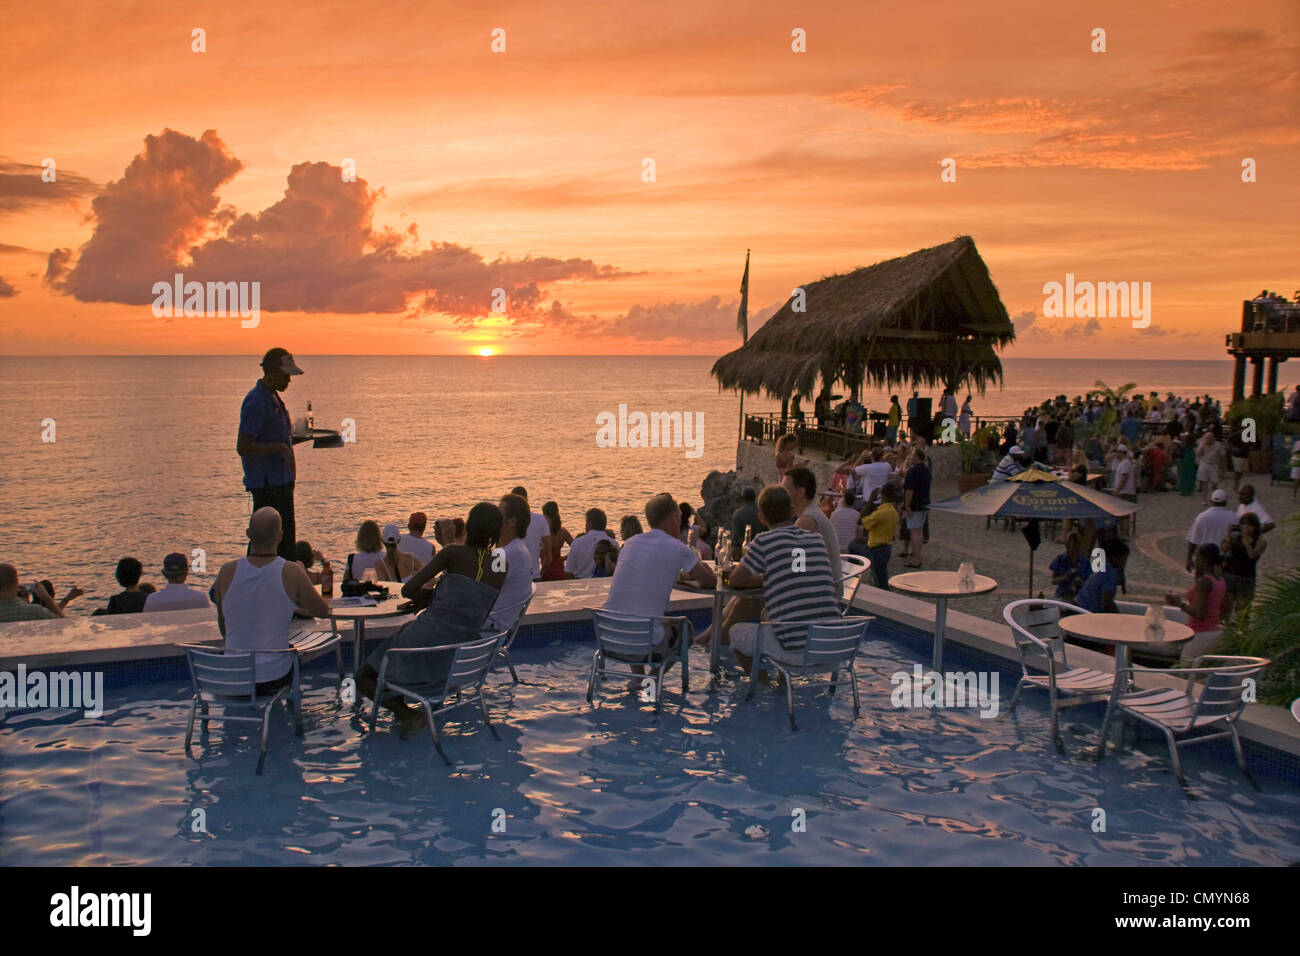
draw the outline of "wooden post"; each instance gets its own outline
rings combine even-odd
[[[1252,369],[1252,397],[1257,397],[1262,394],[1263,376],[1263,357],[1251,357]]]
[[[1267,393],[1272,394],[1277,393],[1278,368],[1279,360],[1276,356],[1267,358],[1268,365],[1267,380]]]
[[[1232,401],[1236,402],[1244,398],[1245,382],[1245,375],[1246,357],[1237,354],[1234,358],[1234,368],[1232,392]]]

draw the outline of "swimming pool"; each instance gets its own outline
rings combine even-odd
[[[709,694],[706,655],[695,654],[686,704],[671,679],[661,717],[612,679],[594,708],[583,700],[592,645],[567,641],[516,650],[522,685],[494,677],[488,695],[500,743],[475,720],[452,724],[443,745],[457,766],[445,767],[424,733],[402,740],[384,719],[372,736],[338,703],[328,673],[311,672],[305,738],[297,738],[284,712],[274,714],[265,773],[255,777],[256,742],[213,726],[209,748],[183,754],[189,682],[171,680],[110,689],[103,717],[93,721],[67,711],[15,711],[0,730],[0,860],[9,865],[134,864],[778,864],[983,865],[1286,864],[1300,858],[1300,787],[1263,776],[1255,793],[1230,760],[1192,747],[1184,757],[1194,801],[1174,783],[1163,742],[1147,736],[1097,765],[1091,757],[1101,716],[1090,707],[1065,712],[1063,727],[1069,756],[1057,756],[1049,745],[1045,695],[1029,694],[1015,714],[982,720],[975,710],[893,708],[890,675],[926,658],[925,648],[884,637],[865,640],[859,662],[863,716],[854,722],[849,693],[797,697],[798,732],[788,730],[783,695],[765,686],[746,704],[743,685],[727,677]],[[980,667],[953,654],[954,670]],[[1002,697],[1008,698],[1014,682],[1002,673]],[[1101,809],[1105,831],[1094,832]]]

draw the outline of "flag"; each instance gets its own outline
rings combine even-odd
[[[748,336],[747,319],[748,286],[749,276],[749,251],[747,250],[746,264],[740,290],[741,296],[738,317],[737,329],[742,335],[743,342],[747,343]]]

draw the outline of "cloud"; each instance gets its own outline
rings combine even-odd
[[[560,310],[548,317],[547,328],[561,328],[565,333],[605,338],[633,340],[661,345],[668,344],[738,342],[737,321],[739,299],[724,303],[719,295],[715,295],[696,303],[675,301],[633,305],[625,312],[615,318],[602,318],[595,315],[579,316]],[[748,323],[751,334],[780,308],[783,303],[775,303],[750,313]]]
[[[1092,318],[1085,323],[1076,323],[1062,330],[1061,334],[1064,338],[1089,337],[1101,330],[1102,326],[1098,319]]]
[[[957,157],[962,167],[1072,167],[1139,170],[1191,170],[1209,167],[1220,156],[1240,157],[1243,143],[1255,148],[1300,144],[1293,106],[1300,93],[1300,75],[1294,66],[1300,51],[1293,41],[1261,30],[1219,30],[1202,33],[1180,59],[1160,69],[1142,72],[1124,84],[1083,96],[976,96],[958,100],[893,83],[865,86],[832,97],[842,105],[897,119],[908,126],[942,134],[968,133],[988,138],[989,145]],[[1010,136],[1018,138],[1013,146],[993,140]],[[1134,116],[1142,117],[1141,131],[1134,131]]]
[[[98,187],[93,181],[63,170],[55,169],[56,178],[54,182],[45,182],[42,178],[43,166],[19,163],[0,157],[0,214],[16,213],[46,203],[74,202],[81,197],[94,192]]]
[[[586,259],[533,256],[487,260],[468,247],[449,242],[420,244],[416,223],[402,231],[373,228],[371,217],[384,190],[372,190],[364,179],[344,182],[341,167],[322,162],[297,164],[289,171],[284,198],[258,213],[243,213],[218,203],[218,190],[244,167],[211,129],[197,139],[172,130],[146,138],[144,151],[93,200],[94,233],[74,257],[69,249],[56,249],[50,256],[45,280],[52,288],[81,300],[141,304],[154,302],[153,284],[181,272],[187,282],[260,281],[262,310],[331,313],[445,313],[468,325],[491,314],[498,288],[504,291],[511,321],[558,313],[545,304],[547,284],[564,280],[599,280],[624,276],[618,269]]]
[[[17,290],[6,280],[0,276],[0,299],[13,297],[19,294]]]

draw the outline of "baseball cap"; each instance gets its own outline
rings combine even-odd
[[[1211,501],[1215,503],[1225,503],[1227,500],[1227,493],[1222,489],[1217,489],[1211,493]]]
[[[164,574],[181,572],[189,569],[188,557],[184,554],[179,552],[168,553],[163,561],[162,568]]]
[[[390,523],[383,528],[382,535],[382,539],[384,543],[398,543],[400,540],[400,531],[397,525]]]
[[[1024,450],[1018,445],[1013,445],[1008,452],[1012,456],[1020,456],[1025,454]]]
[[[427,515],[423,512],[413,512],[408,519],[408,528],[417,528],[424,529],[427,525]]]
[[[261,364],[264,369],[276,368],[290,375],[297,375],[304,374],[302,369],[297,366],[291,353],[284,348],[276,347],[267,351],[262,359]]]

